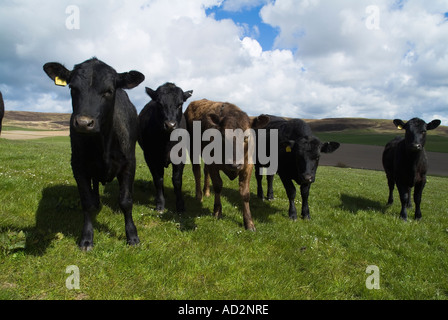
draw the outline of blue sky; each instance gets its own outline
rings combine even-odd
[[[273,50],[275,38],[278,36],[279,30],[263,22],[260,15],[260,11],[264,5],[258,5],[253,7],[245,8],[235,11],[226,10],[223,6],[217,6],[206,10],[207,15],[212,16],[217,20],[230,19],[242,27],[245,31],[244,36],[252,37],[258,41],[262,47],[264,51]]]
[[[166,82],[174,82],[183,89],[195,91],[190,101],[204,98],[235,103],[252,116],[267,113],[290,117],[311,119],[347,117],[382,118],[386,119],[420,117],[427,121],[438,118],[448,125],[448,48],[446,42],[448,31],[448,1],[444,0],[326,0],[114,0],[48,0],[44,1],[0,1],[0,88],[8,110],[51,112],[72,112],[69,89],[56,87],[44,73],[41,67],[47,62],[57,61],[69,68],[94,56],[114,67],[119,72],[137,70],[146,75],[145,83],[127,92],[139,112],[149,100],[144,88],[150,87],[154,89]],[[79,29],[71,29],[66,26],[72,17],[66,11],[70,5],[79,9]]]

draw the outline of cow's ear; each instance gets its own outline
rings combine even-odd
[[[337,150],[340,146],[340,143],[336,142],[325,142],[321,147],[321,152],[324,153],[332,153]]]
[[[157,101],[157,95],[156,91],[155,91],[148,87],[146,87],[145,90],[147,94],[151,97],[151,99],[155,101],[156,99]]]
[[[54,81],[56,85],[61,86],[66,86],[69,82],[71,72],[62,65],[63,64],[57,63],[52,62],[50,63],[46,63],[43,67],[43,69],[48,76]]]
[[[183,96],[184,102],[188,100],[193,94],[193,90],[190,90],[185,92],[184,91]]]
[[[404,129],[405,125],[405,124],[402,120],[398,119],[395,119],[393,122],[396,127],[400,130]]]
[[[118,88],[127,89],[131,89],[136,87],[145,80],[145,76],[141,73],[137,71],[131,71],[124,73],[118,74],[117,85]]]
[[[434,120],[428,124],[427,125],[427,130],[433,130],[440,126],[441,122],[440,120]]]
[[[281,151],[285,151],[287,153],[291,153],[296,142],[297,141],[291,140],[287,140],[280,142],[280,145]]]
[[[215,114],[206,114],[208,115],[206,117],[208,121],[210,126],[212,127],[219,128],[221,120],[219,116]]]
[[[251,127],[254,129],[261,129],[265,127],[270,121],[270,117],[267,115],[260,115],[252,120]]]

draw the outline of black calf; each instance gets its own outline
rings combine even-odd
[[[418,118],[414,118],[405,123],[401,120],[395,119],[394,123],[400,130],[405,129],[406,133],[404,138],[398,137],[387,144],[383,153],[383,164],[387,177],[389,188],[389,194],[388,205],[392,205],[393,201],[393,191],[396,183],[398,189],[402,206],[400,216],[403,220],[407,220],[407,208],[411,208],[411,189],[415,187],[414,193],[415,211],[415,219],[419,221],[422,217],[420,205],[421,204],[422,192],[426,184],[427,162],[427,156],[424,148],[426,141],[426,131],[435,129],[441,124],[441,120],[434,120],[428,124],[424,121]]]
[[[170,141],[170,135],[176,129],[186,129],[186,123],[182,108],[184,102],[192,95],[193,91],[183,92],[182,89],[171,83],[166,83],[155,91],[146,87],[146,92],[153,99],[144,107],[139,116],[139,143],[144,152],[145,159],[152,175],[156,191],[156,210],[160,212],[164,211],[165,207],[164,186],[164,168],[169,166],[171,162],[170,157],[171,148],[178,143]],[[173,165],[172,181],[176,197],[176,210],[179,212],[185,212],[183,196],[181,191],[184,163]]]
[[[336,142],[328,142],[322,143],[318,138],[313,135],[309,126],[303,120],[297,119],[286,120],[282,118],[269,115],[270,121],[263,129],[267,129],[267,146],[271,146],[269,139],[270,135],[269,130],[278,130],[278,173],[285,188],[289,201],[289,217],[293,220],[297,220],[297,212],[294,201],[296,196],[296,190],[293,181],[300,185],[302,201],[302,210],[301,214],[303,219],[309,219],[310,215],[308,201],[310,188],[315,179],[321,153],[332,153],[340,147],[340,144]],[[263,198],[262,177],[260,173],[261,166],[258,156],[255,170],[257,182],[257,194],[259,198]],[[273,199],[273,175],[267,175],[268,186],[267,199]]]

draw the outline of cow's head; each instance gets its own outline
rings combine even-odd
[[[251,122],[251,127],[256,130],[257,129],[262,129],[266,127],[269,123],[270,122],[270,118],[269,115],[268,115],[263,114],[259,116],[252,119]]]
[[[413,152],[417,152],[423,150],[426,142],[426,135],[428,130],[433,130],[437,128],[441,124],[441,120],[434,120],[428,124],[424,121],[418,118],[414,118],[405,123],[401,119],[396,119],[393,121],[396,127],[401,130],[403,129],[406,131],[405,135],[405,139],[406,149]]]
[[[51,79],[54,80],[56,85],[63,86],[69,85],[71,92],[73,112],[71,127],[79,133],[99,133],[102,127],[107,124],[111,124],[111,118],[114,110],[116,93],[117,89],[131,89],[139,85],[145,79],[144,75],[137,71],[132,71],[124,73],[118,73],[111,67],[97,59],[94,58],[77,65],[71,72],[59,63],[48,63],[44,65],[44,70]]]
[[[193,92],[192,90],[184,92],[182,89],[171,83],[167,83],[159,87],[156,91],[155,91],[147,87],[146,90],[147,94],[151,97],[152,100],[156,102],[160,112],[163,116],[163,122],[164,128],[169,134],[173,131],[178,128],[182,118],[182,106],[185,101],[192,96]]]
[[[295,140],[286,141],[280,143],[281,153],[285,154],[292,157],[294,162],[294,167],[290,170],[296,170],[296,176],[298,176],[299,182],[301,184],[310,184],[314,182],[321,154],[322,153],[332,153],[340,147],[340,144],[336,142],[327,142],[323,143],[317,138],[313,136],[308,136]]]

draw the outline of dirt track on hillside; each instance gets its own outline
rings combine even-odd
[[[329,166],[347,167],[351,168],[375,170],[383,171],[382,160],[382,154],[385,147],[348,144],[342,144],[340,148],[332,154],[324,154],[321,158],[320,165]],[[442,153],[427,152],[429,166],[428,173],[429,175],[448,176],[448,154]]]

